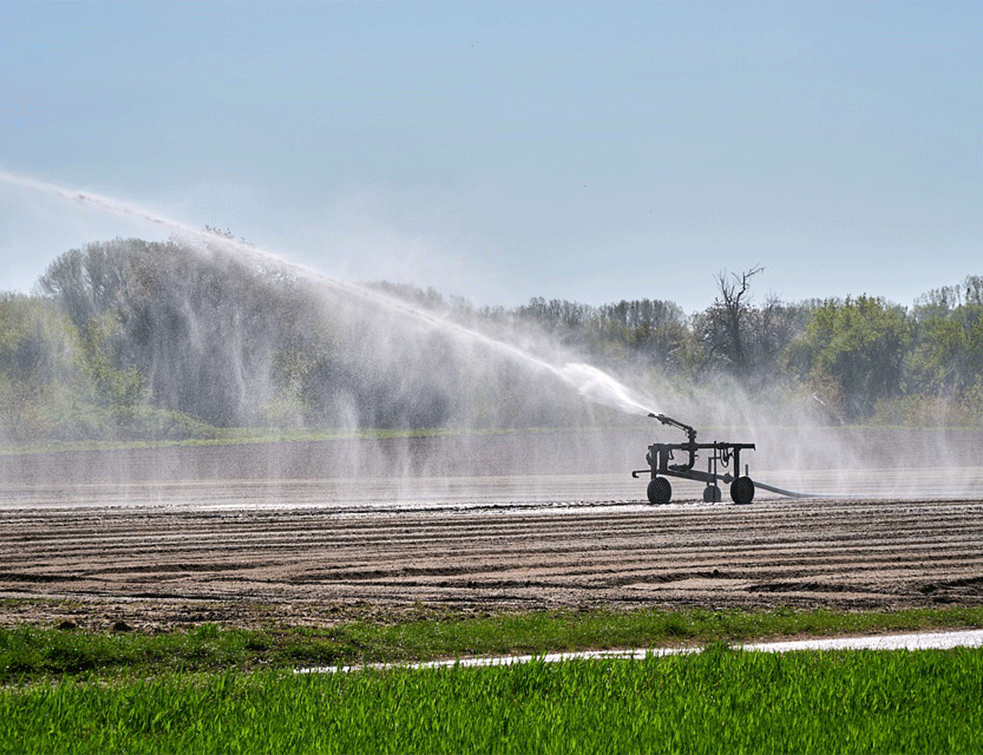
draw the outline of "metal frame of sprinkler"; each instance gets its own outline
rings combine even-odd
[[[659,420],[662,424],[676,427],[687,433],[686,443],[655,443],[649,446],[646,458],[650,468],[632,471],[631,476],[637,479],[640,474],[649,473],[650,479],[647,489],[648,500],[654,505],[665,504],[671,502],[672,488],[668,476],[704,482],[703,501],[708,502],[720,502],[722,498],[719,483],[729,484],[731,499],[738,504],[750,504],[754,497],[756,483],[749,477],[746,465],[744,475],[740,474],[740,452],[745,449],[754,450],[756,444],[723,442],[696,443],[697,431],[692,427],[662,414],[649,413],[649,417]],[[712,451],[707,460],[707,472],[694,469],[699,450]],[[682,463],[671,463],[675,451],[686,453],[686,461]],[[769,486],[762,486],[777,492],[787,493]],[[732,464],[733,474],[727,471]]]

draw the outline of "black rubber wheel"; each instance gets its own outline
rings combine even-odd
[[[654,505],[659,505],[669,503],[671,499],[672,491],[670,482],[666,478],[658,477],[651,480],[648,485],[647,494],[650,503]]]
[[[719,487],[715,485],[708,485],[703,492],[703,498],[704,502],[720,502],[722,499],[722,495]]]
[[[753,481],[748,476],[742,476],[737,478],[731,483],[730,490],[732,499],[735,503],[743,505],[751,503],[754,497],[755,489]]]

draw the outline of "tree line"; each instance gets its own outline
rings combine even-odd
[[[970,275],[962,283],[926,292],[909,308],[870,295],[789,303],[770,296],[758,301],[752,289],[762,269],[718,273],[712,305],[689,316],[672,301],[643,299],[595,306],[538,297],[517,308],[477,307],[462,299],[403,285],[379,282],[354,295],[352,287],[295,275],[259,257],[238,257],[206,244],[115,239],[68,251],[51,263],[32,294],[0,294],[0,436],[12,442],[36,439],[209,437],[220,429],[246,426],[397,429],[542,426],[582,422],[588,417],[582,402],[544,384],[545,376],[467,335],[487,332],[500,341],[558,345],[596,366],[678,385],[709,386],[725,381],[752,396],[766,393],[809,402],[830,422],[978,422],[983,414],[983,277]]]

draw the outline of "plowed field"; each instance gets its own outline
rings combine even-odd
[[[983,602],[983,499],[983,479],[970,440],[964,437],[946,467],[928,463],[925,449],[908,439],[901,465],[833,468],[815,454],[813,468],[782,469],[780,455],[754,478],[817,494],[796,500],[759,492],[750,505],[703,504],[700,484],[674,480],[673,503],[656,508],[645,503],[645,480],[629,477],[645,450],[640,436],[541,434],[460,439],[191,447],[111,452],[3,456],[0,506],[0,621],[72,622],[95,628],[113,624],[151,628],[212,621],[251,625],[272,620],[324,625],[349,616],[384,616],[406,612],[653,606],[894,608]]]

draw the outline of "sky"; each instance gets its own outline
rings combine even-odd
[[[813,3],[807,2],[273,2],[0,2],[0,291],[29,291],[53,260],[70,249],[117,237],[168,238],[168,228],[72,202],[31,182],[108,195],[196,228],[215,227],[332,277],[357,283],[386,280],[433,288],[480,305],[515,307],[536,296],[595,305],[642,298],[674,301],[688,314],[710,307],[717,293],[717,277],[761,267],[750,291],[758,302],[771,295],[789,301],[868,294],[910,307],[919,295],[983,271],[983,4],[966,2]]]

